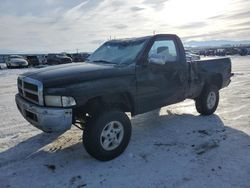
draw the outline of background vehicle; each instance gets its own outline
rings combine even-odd
[[[74,124],[83,129],[83,144],[88,153],[97,159],[105,161],[110,160],[120,155],[125,149],[129,142],[131,134],[131,124],[129,119],[125,112],[130,112],[132,116],[143,113],[168,105],[183,101],[188,98],[195,100],[196,108],[199,113],[203,115],[209,115],[215,112],[219,101],[219,90],[229,85],[231,75],[231,62],[229,58],[187,62],[185,52],[181,40],[175,35],[163,34],[138,38],[121,40],[114,40],[106,42],[91,55],[87,63],[75,63],[44,68],[30,73],[25,73],[18,78],[18,84],[19,92],[16,96],[16,102],[19,110],[27,121],[36,127],[46,132],[66,131]]]
[[[29,65],[34,66],[40,65],[39,64],[39,60],[37,56],[35,55],[28,55],[27,57],[26,55],[27,62],[28,60]]]
[[[189,61],[195,61],[200,60],[200,56],[193,53],[189,51],[185,51],[186,56],[186,60]]]
[[[87,60],[87,58],[91,55],[88,53],[73,53],[72,55],[71,53],[72,61],[75,62],[83,62]]]
[[[68,56],[66,54],[62,53],[63,54],[48,54],[47,59],[47,64],[52,65],[64,64],[68,63],[72,63],[72,59]]]
[[[22,56],[16,55],[10,55],[7,60],[6,63],[7,68],[19,68],[23,67],[27,68],[29,64],[28,65],[28,61]]]

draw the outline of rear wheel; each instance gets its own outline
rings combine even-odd
[[[121,154],[126,148],[129,142],[131,135],[131,125],[130,121],[128,117],[124,112],[118,111],[109,111],[100,114],[93,117],[86,123],[86,127],[84,128],[83,137],[83,144],[86,150],[90,155],[99,160],[104,161],[112,160]]]
[[[216,110],[219,102],[219,91],[217,87],[213,85],[208,85],[207,87],[206,85],[199,97],[195,99],[195,103],[197,111],[201,114],[204,115],[209,115],[213,114]]]

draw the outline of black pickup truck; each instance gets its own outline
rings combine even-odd
[[[127,111],[133,116],[143,113],[168,105],[182,101],[188,98],[195,100],[196,108],[199,113],[203,115],[209,115],[215,112],[219,101],[219,90],[229,85],[231,75],[231,62],[229,58],[209,60],[203,60],[192,62],[187,62],[184,49],[181,41],[178,36],[167,34],[161,34],[157,35],[130,39],[108,41],[98,48],[88,59],[85,63],[76,63],[53,66],[22,74],[18,78],[18,93],[16,96],[16,103],[19,110],[25,119],[36,127],[46,132],[52,132],[65,131],[71,128],[72,124],[76,125],[83,130],[83,144],[87,152],[98,160],[110,160],[118,156],[124,151],[128,144],[131,136],[131,125],[130,120],[126,114]]]

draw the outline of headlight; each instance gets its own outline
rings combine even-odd
[[[46,106],[59,107],[68,107],[76,105],[75,99],[73,97],[63,96],[45,96],[45,102]]]
[[[62,96],[62,103],[63,107],[73,106],[76,105],[75,99],[72,97],[70,97]]]

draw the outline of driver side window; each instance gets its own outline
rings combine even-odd
[[[175,44],[173,40],[156,40],[152,46],[150,50],[148,55],[149,63],[164,64],[168,63],[169,62],[176,62],[177,60],[177,53]]]

